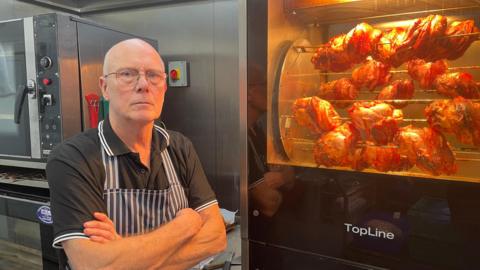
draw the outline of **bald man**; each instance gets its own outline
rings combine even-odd
[[[160,117],[166,90],[166,76],[162,59],[155,49],[141,39],[129,39],[121,42],[112,47],[105,56],[103,74],[98,80],[104,97],[110,103],[108,118],[98,124],[98,128],[88,130],[67,140],[55,149],[49,159],[46,170],[50,188],[52,213],[54,222],[54,247],[64,250],[60,262],[62,270],[68,266],[77,269],[189,269],[200,261],[224,250],[226,246],[225,229],[214,194],[208,183],[197,155],[190,141],[180,133],[167,130],[154,124],[154,120]]]

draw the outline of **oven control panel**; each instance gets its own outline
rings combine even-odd
[[[42,16],[37,16],[34,22],[34,29],[36,38],[35,43],[37,78],[38,92],[39,116],[40,144],[42,157],[46,158],[57,144],[61,143],[62,135],[61,108],[59,100],[60,94],[59,69],[58,58],[57,29],[58,28],[57,17],[52,14]]]

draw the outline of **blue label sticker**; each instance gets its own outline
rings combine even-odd
[[[46,224],[52,224],[53,222],[53,221],[50,208],[49,206],[42,206],[38,208],[36,213],[39,220]]]

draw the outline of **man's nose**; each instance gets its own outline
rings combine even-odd
[[[146,75],[144,74],[139,74],[138,79],[137,77],[136,91],[148,90],[149,84],[146,78]]]

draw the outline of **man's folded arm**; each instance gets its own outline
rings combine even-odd
[[[199,213],[204,223],[199,232],[178,249],[165,263],[163,268],[161,269],[170,270],[190,269],[201,261],[225,250],[227,244],[225,226],[219,210],[218,204],[214,204],[200,211]]]
[[[69,264],[75,269],[158,269],[163,267],[168,259],[187,242],[198,233],[202,225],[202,218],[193,210],[188,208],[180,211],[175,219],[155,230],[146,234],[123,238],[103,244],[96,243],[87,239],[73,239],[62,242],[63,247],[69,259]]]

